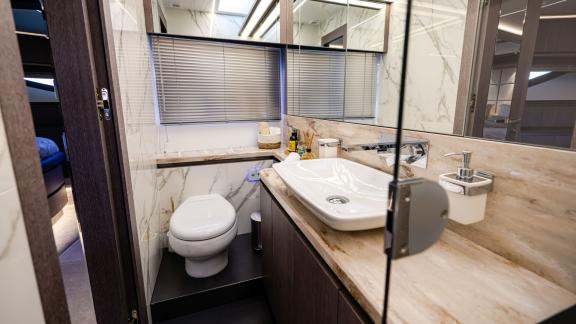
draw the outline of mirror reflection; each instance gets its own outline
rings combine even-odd
[[[485,7],[481,2],[465,1],[456,3],[444,1],[415,1],[412,10],[407,76],[406,99],[404,106],[404,129],[483,138],[572,149],[576,149],[576,39],[573,35],[576,28],[576,0],[542,0],[538,1],[518,0],[490,1]],[[305,101],[303,96],[292,97],[299,110],[288,110],[289,114],[335,119],[350,122],[391,127],[396,127],[400,75],[403,56],[402,47],[406,11],[404,1],[391,2],[389,10],[362,9],[348,5],[345,29],[343,23],[334,24],[311,37],[302,32],[316,26],[328,25],[326,16],[339,17],[344,16],[333,4],[302,0],[300,8],[295,6],[295,40],[303,46],[342,47],[346,50],[345,59],[331,53],[330,77],[335,81],[323,91],[315,89],[316,98],[338,98],[329,108],[323,107],[324,115],[315,109],[319,107],[316,101]],[[355,29],[368,28],[369,23],[378,26],[383,46],[376,51],[366,46],[377,42],[360,42],[361,38],[355,36]],[[298,69],[298,78],[292,80],[292,88],[308,89],[305,78],[318,78],[322,73],[304,68],[302,64]],[[355,10],[364,11],[359,15],[353,14]],[[369,35],[368,31],[357,34]],[[301,54],[309,50],[300,49]]]
[[[381,1],[330,1],[296,0],[293,5],[294,16],[293,33],[295,46],[289,46],[286,51],[287,81],[287,110],[288,114],[310,117],[363,122],[371,122],[375,119],[379,80],[379,73],[382,63],[383,53],[388,45],[384,35],[388,32],[389,3]]]
[[[386,48],[385,38],[388,9],[387,3],[383,1],[355,1],[349,2],[345,1],[295,0],[293,8],[293,43],[304,46],[317,46],[335,48],[343,48],[370,51],[384,52]]]
[[[280,5],[278,0],[158,0],[157,6],[153,6],[154,32],[178,35],[255,41],[278,43],[280,39],[279,19],[280,15]]]
[[[480,72],[478,83],[478,108],[472,117],[468,133],[473,136],[502,140],[567,148],[576,148],[574,129],[576,118],[576,63],[576,42],[572,31],[576,30],[576,1],[530,1],[510,0],[503,1],[500,13],[494,18],[498,19],[497,31],[486,31],[488,36],[492,33],[496,34],[494,45],[486,50],[493,50],[491,65],[485,64]],[[489,77],[487,72],[489,65],[491,70]]]

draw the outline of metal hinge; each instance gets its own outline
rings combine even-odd
[[[100,120],[104,120],[109,121],[112,119],[112,112],[109,100],[109,93],[107,89],[106,88],[96,89],[97,101],[97,107],[99,114]]]
[[[439,238],[445,227],[448,220],[448,198],[446,192],[437,182],[420,178],[399,179],[390,183],[389,188],[390,201],[385,230],[386,231],[385,252],[393,259],[397,259],[422,252],[432,246]]]
[[[128,322],[130,324],[135,324],[139,323],[138,313],[135,309],[131,311]]]
[[[476,94],[472,94],[469,101],[469,110],[472,114],[475,110],[476,98]]]

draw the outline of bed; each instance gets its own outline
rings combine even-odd
[[[65,180],[64,166],[66,162],[66,155],[62,152],[54,141],[48,138],[42,137],[37,137],[36,142],[41,161],[41,165],[44,177],[44,181],[50,208],[51,217],[57,215],[63,208],[67,204],[68,200],[66,191]]]

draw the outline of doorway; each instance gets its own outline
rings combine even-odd
[[[126,191],[125,172],[130,172],[122,162],[122,150],[119,144],[124,134],[117,129],[119,123],[114,114],[121,115],[121,106],[115,104],[116,85],[113,80],[104,15],[107,2],[94,0],[71,2],[28,0],[3,1],[0,14],[9,21],[1,40],[13,59],[3,65],[3,72],[9,73],[3,81],[4,93],[15,99],[2,104],[2,113],[25,225],[45,320],[49,323],[97,323],[147,322],[146,310],[137,244],[133,244],[133,226],[128,208],[130,193]]]

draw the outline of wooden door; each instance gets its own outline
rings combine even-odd
[[[297,237],[293,240],[294,266],[293,305],[294,323],[337,323],[339,290],[339,285],[329,270],[325,268],[321,260],[317,257],[304,238],[300,235],[294,235]]]
[[[272,283],[274,279],[273,278],[273,240],[272,233],[273,229],[272,204],[272,199],[270,195],[263,185],[260,188],[260,202],[261,224],[262,247],[264,282],[265,288],[269,299],[272,297],[271,294],[273,287]]]
[[[356,304],[350,297],[348,294],[343,291],[339,291],[338,308],[338,324],[364,324],[371,323],[371,321],[366,315]]]
[[[295,323],[292,319],[292,313],[293,297],[292,290],[294,281],[293,280],[294,255],[293,246],[295,238],[295,233],[291,223],[290,223],[282,210],[277,204],[272,203],[273,227],[273,250],[272,271],[273,275],[272,288],[272,308],[278,323]]]
[[[137,242],[135,234],[135,223],[131,222],[128,206],[131,199],[126,147],[121,147],[120,143],[125,143],[121,107],[117,98],[120,92],[115,75],[114,53],[110,50],[111,38],[109,3],[103,0],[60,1],[54,0],[44,0],[44,8],[49,34],[56,81],[67,137],[67,144],[71,168],[75,205],[81,229],[96,318],[99,323],[122,323],[137,317],[146,324],[147,314]],[[112,106],[112,112],[107,119],[99,109],[99,104]],[[97,94],[103,88],[108,89],[109,101],[104,104]]]

